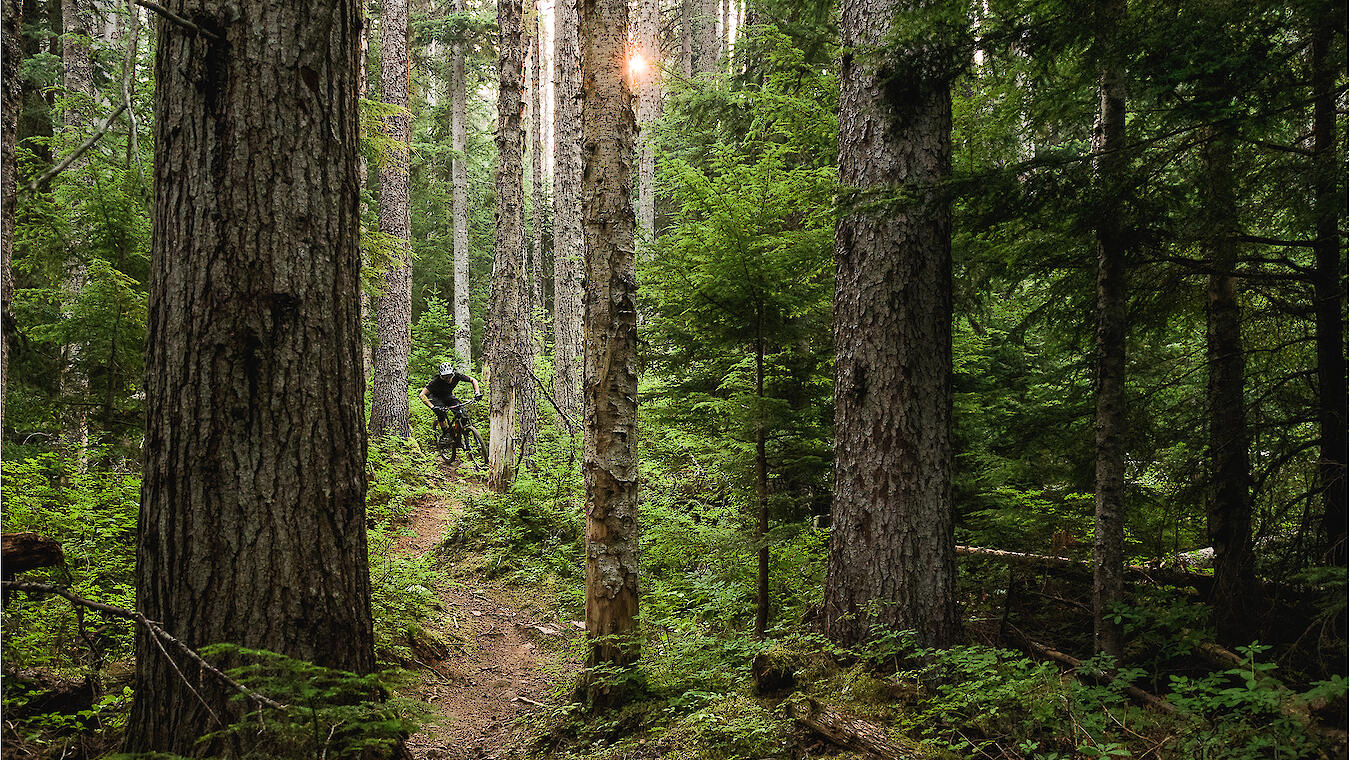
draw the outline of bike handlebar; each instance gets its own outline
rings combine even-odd
[[[447,411],[451,411],[465,407],[475,402],[477,399],[472,399],[461,402],[460,404],[449,406],[434,404],[432,405],[432,409],[437,409]]]

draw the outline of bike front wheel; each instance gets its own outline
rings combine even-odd
[[[439,431],[435,441],[435,445],[438,455],[442,462],[449,463],[453,463],[457,454],[457,442],[456,437],[452,431]]]
[[[487,452],[482,439],[476,429],[469,427],[464,432],[465,460],[474,471],[482,473],[487,471]]]

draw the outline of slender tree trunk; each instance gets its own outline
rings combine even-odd
[[[3,441],[3,405],[8,376],[8,362],[11,349],[10,339],[13,322],[11,307],[13,290],[12,259],[17,193],[16,145],[18,130],[18,118],[23,95],[18,73],[22,53],[21,30],[23,6],[21,0],[2,0],[3,16],[0,20],[0,120],[0,441]]]
[[[659,19],[660,9],[659,0],[639,0],[638,38],[640,51],[647,63],[646,70],[639,73],[637,85],[639,90],[638,123],[642,138],[639,171],[638,215],[639,223],[639,238],[649,244],[655,241],[655,154],[650,135],[646,133],[653,122],[660,117],[661,104],[660,64],[661,60]]]
[[[695,72],[697,29],[698,24],[697,17],[700,7],[701,0],[679,0],[681,45],[680,71],[685,78],[691,78]]]
[[[525,45],[528,51],[526,63],[528,130],[531,139],[530,160],[531,166],[530,243],[522,273],[521,284],[518,344],[516,351],[521,363],[517,392],[517,411],[520,429],[520,460],[532,468],[538,436],[538,406],[535,385],[531,376],[535,367],[538,333],[533,320],[541,300],[538,263],[542,245],[542,150],[540,98],[541,30],[536,9],[532,8],[525,20]]]
[[[411,129],[409,114],[405,111],[386,118],[384,127],[386,136],[401,146],[380,167],[379,225],[381,233],[398,249],[390,257],[385,273],[383,291],[376,304],[376,347],[373,359],[374,364],[370,426],[372,434],[406,437],[410,434],[409,405],[409,357],[411,345],[411,295],[409,157]],[[408,0],[383,0],[380,22],[381,44],[381,79],[382,101],[405,109],[409,107]]]
[[[580,425],[580,361],[582,350],[582,296],[583,248],[581,214],[582,155],[581,150],[581,85],[577,6],[573,0],[558,0],[555,4],[554,97],[554,244],[554,395],[559,407],[575,425]]]
[[[212,39],[171,23],[159,22],[156,61],[155,188],[146,367],[147,431],[137,550],[137,609],[190,647],[226,641],[364,674],[374,669],[365,520],[365,454],[360,367],[356,66],[359,5],[345,0],[264,0],[223,8],[197,1],[167,0],[168,8],[218,36]],[[194,742],[201,736],[240,716],[245,707],[222,684],[170,649],[173,663],[142,630],[137,631],[135,692],[126,749],[200,756],[223,754],[223,741]]]
[[[467,91],[465,56],[465,40],[457,38],[452,44],[451,65],[451,128],[453,156],[452,163],[453,274],[454,280],[455,351],[463,362],[472,363],[470,315],[469,310],[469,264],[466,153]],[[466,13],[466,0],[454,0],[453,9],[456,14]]]
[[[531,165],[532,182],[531,193],[531,238],[529,276],[531,321],[543,307],[542,268],[544,240],[543,233],[546,225],[544,167],[544,143],[545,122],[543,106],[544,32],[541,16],[536,11],[532,50],[530,104],[532,122]],[[541,344],[541,334],[531,326],[529,330],[536,353]]]
[[[359,110],[360,99],[368,98],[368,73],[370,22],[366,7],[363,6],[362,23],[359,34],[358,49],[357,93]],[[373,369],[373,346],[369,339],[366,329],[371,320],[372,298],[363,286],[360,296],[360,311],[363,334],[362,347],[362,357],[363,379],[369,382]],[[359,158],[358,169],[358,177],[362,193],[361,216],[364,221],[369,208],[365,200],[365,192],[368,188],[370,175],[366,158],[363,153]]]
[[[755,540],[758,546],[757,599],[755,628],[754,633],[757,638],[764,638],[769,618],[769,600],[768,589],[769,567],[769,548],[765,542],[768,531],[767,486],[767,453],[764,414],[764,362],[765,350],[762,332],[762,316],[757,307],[756,318],[755,356],[756,360],[755,384],[757,405],[756,414],[756,487],[757,517]]]
[[[719,0],[697,0],[700,4],[698,10],[696,40],[696,52],[697,58],[694,65],[694,74],[712,73],[718,71],[718,61],[721,54],[718,25],[719,13]]]
[[[487,358],[491,368],[490,395],[489,488],[498,492],[506,491],[514,478],[516,444],[514,428],[521,363],[519,359],[522,282],[524,263],[523,228],[523,110],[524,47],[522,37],[522,9],[520,0],[498,2],[497,12],[499,32],[498,53],[499,84],[497,145],[498,163],[496,174],[497,200],[496,236],[488,338]]]
[[[1119,200],[1124,169],[1125,93],[1123,77],[1114,60],[1107,60],[1100,76],[1098,117],[1094,132],[1096,195],[1101,201],[1097,226],[1095,430],[1096,453],[1093,606],[1095,650],[1119,656],[1122,646],[1120,625],[1112,621],[1111,607],[1121,602],[1123,590],[1125,390],[1126,342],[1126,251]],[[1102,28],[1114,31],[1125,16],[1124,0],[1112,0],[1103,10]],[[1113,55],[1114,45],[1106,44],[1108,58]]]
[[[85,140],[91,124],[96,98],[91,43],[93,9],[88,0],[62,0],[62,57],[67,108],[63,116],[63,155]],[[89,433],[86,400],[89,394],[87,375],[81,367],[81,346],[77,341],[64,346],[61,374],[61,394],[66,404],[62,414],[61,438],[63,444],[77,460],[80,470],[85,467]],[[62,291],[62,315],[68,320],[72,314],[71,307],[84,289],[87,278],[87,223],[83,218],[82,192],[74,195],[75,206],[72,210],[76,224],[72,225],[69,246],[71,257],[67,262]],[[93,186],[86,172],[89,162],[87,153],[73,161],[64,174],[86,189]]]
[[[885,211],[852,208],[838,222],[835,239],[836,275],[834,327],[836,358],[835,429],[835,489],[825,595],[825,629],[832,640],[847,645],[869,640],[887,630],[914,630],[924,647],[953,643],[961,630],[955,602],[956,571],[951,491],[952,459],[950,432],[952,401],[950,212],[943,185],[950,173],[951,100],[949,82],[916,72],[901,88],[915,94],[902,102],[889,94],[882,56],[894,18],[927,10],[926,3],[897,0],[846,0],[843,4],[839,165],[841,185],[853,192],[906,187],[906,199]],[[903,57],[911,52],[903,48],[888,53]]]
[[[1208,531],[1215,554],[1215,582],[1210,599],[1219,640],[1228,646],[1252,642],[1258,610],[1251,528],[1249,441],[1246,422],[1246,406],[1243,394],[1245,357],[1241,336],[1241,311],[1237,296],[1238,280],[1232,273],[1237,266],[1237,204],[1233,170],[1233,142],[1226,130],[1215,128],[1203,150],[1204,175],[1199,185],[1206,225],[1211,235],[1206,256],[1214,272],[1208,279],[1206,302],[1211,490],[1208,514]]]
[[[637,433],[637,353],[635,225],[632,203],[632,164],[636,133],[633,88],[627,77],[628,6],[626,0],[582,0],[579,8],[582,49],[584,175],[583,184],[586,273],[584,402],[585,436],[583,463],[587,516],[586,615],[590,665],[628,666],[639,656],[636,629],[639,551]],[[601,707],[623,700],[622,688],[591,680],[588,691],[592,704]]]
[[[1337,180],[1345,175],[1342,147],[1336,140],[1336,74],[1345,63],[1330,54],[1337,21],[1329,17],[1316,20],[1312,43],[1313,86],[1313,198],[1315,222],[1315,254],[1314,305],[1319,398],[1317,412],[1321,438],[1320,447],[1319,478],[1323,510],[1323,531],[1328,549],[1327,562],[1333,566],[1344,566],[1347,561],[1347,533],[1350,505],[1347,501],[1347,448],[1350,443],[1347,432],[1347,361],[1342,340],[1345,329],[1342,317],[1345,294],[1338,216],[1344,209],[1344,200],[1337,194]],[[1343,7],[1331,3],[1332,13],[1342,13]]]

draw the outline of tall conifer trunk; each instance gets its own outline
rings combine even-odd
[[[1094,134],[1096,196],[1099,202],[1097,232],[1095,423],[1096,466],[1095,477],[1095,524],[1093,550],[1093,592],[1094,650],[1120,656],[1122,628],[1112,620],[1111,607],[1121,602],[1123,591],[1125,390],[1126,344],[1126,246],[1119,198],[1124,171],[1125,89],[1114,40],[1106,38],[1101,46],[1105,57],[1099,83],[1099,109]],[[1124,0],[1109,0],[1097,25],[1108,35],[1114,34],[1126,15]]]
[[[636,133],[632,82],[627,79],[628,6],[626,0],[581,0],[580,10],[584,164],[583,190],[586,267],[584,401],[585,439],[583,462],[587,524],[586,587],[586,620],[589,645],[588,665],[626,666],[637,660],[638,563],[637,350],[635,222],[632,204],[632,165]],[[623,700],[622,688],[591,679],[588,694],[593,705],[602,707]]]
[[[662,62],[661,54],[659,20],[660,6],[659,0],[639,0],[638,36],[639,50],[647,63],[646,71],[639,72],[640,79],[635,83],[639,90],[638,120],[639,130],[644,133],[661,114],[661,97],[660,66]],[[649,135],[643,133],[638,177],[638,213],[640,238],[650,243],[655,241],[655,153]]]
[[[582,294],[583,248],[581,217],[582,156],[581,151],[581,85],[577,6],[575,0],[555,0],[554,97],[554,207],[553,228],[554,284],[554,398],[573,426],[580,426],[580,368],[582,348]]]
[[[90,49],[93,11],[89,0],[61,0],[63,29],[62,46],[63,79],[67,108],[63,116],[63,156],[86,139],[95,106],[94,67]],[[76,458],[79,465],[83,469],[88,441],[88,416],[85,405],[88,394],[88,379],[81,367],[81,346],[77,341],[64,346],[61,373],[61,389],[65,407],[62,411],[61,439],[64,444]],[[69,247],[72,255],[65,263],[66,268],[62,291],[62,315],[68,320],[72,315],[71,306],[85,287],[87,278],[87,222],[82,218],[83,206],[77,197]],[[92,186],[85,173],[90,161],[86,152],[66,169],[66,176],[85,186]]]
[[[10,351],[11,311],[13,285],[12,260],[17,194],[16,148],[19,110],[22,102],[22,89],[18,75],[22,49],[21,38],[22,0],[1,0],[0,19],[0,139],[0,438],[3,438],[4,406],[4,394],[8,379],[8,363]]]
[[[679,0],[680,22],[680,72],[686,78],[692,77],[695,72],[697,33],[697,16],[701,6],[699,0]]]
[[[365,457],[360,360],[356,65],[359,5],[349,0],[260,0],[226,9],[202,0],[167,0],[169,9],[215,35],[210,38],[165,21],[158,22],[155,123],[155,185],[146,367],[147,429],[137,548],[137,608],[191,648],[226,641],[364,674],[375,669],[365,524]],[[198,737],[222,728],[248,708],[233,692],[170,648],[173,664],[144,630],[137,630],[135,694],[125,748],[197,756],[225,754],[224,740],[195,743]]]
[[[520,430],[520,459],[532,467],[538,436],[538,401],[532,376],[538,347],[538,333],[534,320],[542,301],[539,279],[542,242],[542,116],[540,106],[540,71],[542,26],[538,23],[537,9],[532,6],[524,21],[527,55],[526,71],[527,77],[526,102],[529,118],[531,187],[530,192],[530,240],[522,270],[517,354],[520,362],[517,411]]]
[[[497,146],[498,162],[496,173],[497,203],[496,234],[486,357],[490,366],[490,390],[489,489],[503,493],[513,481],[516,461],[515,409],[521,375],[519,358],[522,286],[524,263],[523,228],[523,171],[524,51],[522,35],[522,9],[520,0],[507,0],[498,3],[498,67],[499,77]]]
[[[451,47],[451,131],[453,156],[452,161],[452,201],[454,294],[455,350],[463,362],[472,362],[469,302],[469,271],[466,148],[467,93],[464,32],[461,31]],[[453,9],[456,14],[463,14],[466,10],[465,0],[454,0]],[[458,27],[463,31],[467,27],[462,24]]]
[[[1232,274],[1237,264],[1237,204],[1233,166],[1233,137],[1225,128],[1213,128],[1201,155],[1205,171],[1200,183],[1204,219],[1211,238],[1206,244],[1211,273],[1206,290],[1209,444],[1211,489],[1208,508],[1208,533],[1215,552],[1215,583],[1210,598],[1218,640],[1230,646],[1250,643],[1256,630],[1257,594],[1251,532],[1250,472],[1244,388],[1245,357],[1241,333],[1241,308],[1237,297],[1238,279]]]
[[[1344,15],[1344,7],[1331,2],[1328,17],[1315,19],[1312,43],[1313,88],[1313,189],[1315,248],[1314,304],[1318,389],[1317,416],[1321,439],[1320,446],[1319,481],[1323,510],[1323,531],[1328,549],[1327,564],[1343,567],[1347,561],[1347,533],[1350,505],[1347,499],[1347,448],[1350,444],[1347,427],[1347,362],[1343,340],[1345,325],[1342,317],[1345,291],[1338,216],[1344,211],[1344,202],[1337,194],[1337,180],[1345,175],[1342,147],[1336,140],[1336,74],[1344,65],[1344,60],[1337,61],[1330,53],[1337,23],[1334,14]]]
[[[694,64],[694,74],[713,73],[717,71],[718,60],[721,54],[719,30],[719,0],[695,0],[699,3],[695,36],[696,46],[696,60]]]
[[[391,255],[385,273],[383,291],[376,304],[377,339],[373,359],[374,364],[370,426],[372,434],[406,437],[410,434],[409,407],[409,359],[411,344],[411,291],[409,170],[410,116],[404,111],[385,118],[385,135],[401,147],[380,166],[380,232],[398,249]],[[406,109],[409,105],[408,0],[383,0],[380,22],[381,40],[381,89],[383,102]]]
[[[918,70],[903,81],[887,84],[881,51],[904,58],[917,52],[887,43],[894,18],[927,10],[924,0],[843,0],[841,26],[842,46],[839,154],[840,181],[847,194],[903,189],[904,199],[880,212],[861,205],[848,210],[838,223],[835,239],[835,487],[824,608],[826,634],[846,646],[873,638],[886,630],[915,630],[923,646],[940,646],[953,642],[961,631],[956,609],[950,426],[952,403],[950,210],[942,187],[950,172],[951,97],[949,81]]]

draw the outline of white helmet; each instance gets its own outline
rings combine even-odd
[[[440,363],[438,371],[439,375],[443,376],[455,374],[455,369],[453,365],[449,363]]]

